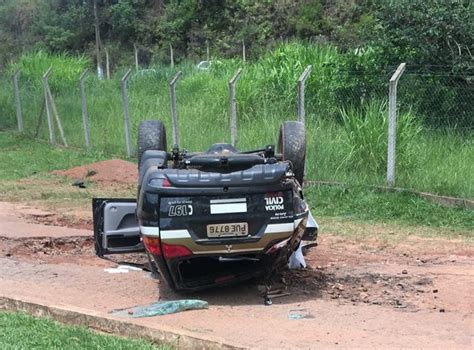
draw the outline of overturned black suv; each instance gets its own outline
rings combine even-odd
[[[317,233],[317,225],[310,213],[302,192],[306,148],[304,124],[297,122],[284,122],[280,129],[278,147],[269,146],[256,150],[243,152],[228,144],[214,144],[204,153],[189,153],[176,147],[168,154],[165,127],[160,120],[143,121],[139,127],[138,148],[139,171],[137,200],[93,198],[94,234],[97,255],[146,251],[153,269],[159,272],[173,290],[189,291],[231,283],[259,276],[265,277],[285,265],[302,240],[315,241]]]

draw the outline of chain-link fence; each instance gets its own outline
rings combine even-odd
[[[412,72],[409,66],[398,82],[395,169],[395,186],[468,198],[474,198],[474,147],[473,143],[474,121],[474,85],[471,77],[444,73],[428,73]],[[309,129],[316,128],[310,134],[315,147],[309,166],[314,168],[310,173],[313,178],[324,181],[378,185],[386,185],[389,112],[389,80],[397,66],[383,74],[361,74],[356,71],[334,71],[336,79],[332,79],[333,85],[326,85],[307,92],[313,94],[310,109],[313,116],[308,125]]]
[[[453,74],[448,72],[411,72],[409,71],[404,74],[399,93],[400,101],[405,109],[409,109],[421,119],[424,128],[434,130],[445,131],[449,130],[461,133],[471,133],[474,129],[474,77]]]
[[[399,184],[403,186],[428,191],[449,194],[460,197],[474,198],[474,146],[473,142],[474,128],[474,82],[473,77],[445,72],[425,72],[415,71],[408,66],[408,70],[402,77],[399,84],[399,100],[400,114],[408,114],[413,116],[419,130],[413,143],[411,152],[415,153],[407,164],[406,169],[400,173],[397,179]]]
[[[305,83],[305,121],[307,129],[307,179],[311,180],[370,185],[386,185],[389,112],[389,80],[397,66],[382,74],[325,67],[324,71],[313,68]],[[396,139],[396,186],[457,196],[473,198],[474,150],[472,139],[474,125],[473,100],[473,82],[466,77],[447,74],[411,72],[409,65],[398,84]],[[112,155],[126,156],[129,150],[125,141],[123,97],[120,91],[120,81],[127,69],[118,71],[114,79],[101,81],[91,74],[84,82],[86,102],[81,98],[79,80],[66,82],[64,77],[55,74],[54,67],[50,80],[51,94],[69,146],[87,149],[83,117],[83,104],[87,105],[90,149]],[[223,71],[201,71],[191,64],[178,67],[183,71],[183,78],[176,84],[176,107],[183,146],[191,150],[203,150],[214,142],[230,141],[228,81],[235,72],[234,68]],[[235,95],[238,126],[238,147],[246,149],[276,142],[279,126],[283,120],[296,120],[302,106],[297,103],[298,90],[297,79],[287,87],[279,90],[267,83],[258,84],[258,78],[244,66],[241,79],[236,85]],[[129,120],[133,145],[140,121],[146,119],[164,119],[168,131],[172,130],[170,107],[169,84],[177,69],[161,66],[131,73],[128,85]],[[18,78],[19,94],[15,96],[10,78],[4,76],[0,90],[2,120],[0,128],[16,128],[18,111],[16,101],[21,101],[24,134],[48,141],[47,107],[41,77],[23,77],[20,72]],[[305,66],[294,74],[299,77]]]

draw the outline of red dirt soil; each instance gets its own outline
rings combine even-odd
[[[106,260],[95,257],[92,232],[24,222],[22,215],[49,216],[48,212],[16,204],[0,202],[0,305],[2,297],[35,302],[48,306],[79,310],[106,317],[114,310],[149,304],[161,300],[173,300],[187,298],[207,300],[209,304],[209,310],[197,310],[156,317],[127,319],[135,325],[151,327],[251,348],[270,349],[309,348],[384,348],[472,349],[474,338],[474,303],[472,246],[465,245],[460,241],[432,238],[408,237],[397,245],[381,246],[381,240],[374,239],[356,240],[324,232],[318,241],[320,246],[309,251],[305,258],[308,264],[306,269],[285,271],[282,279],[273,285],[290,294],[275,300],[272,306],[264,306],[258,290],[259,280],[223,288],[218,288],[190,294],[175,294],[161,279],[152,279],[147,271],[130,271],[126,273],[111,273],[105,268],[116,268],[115,258],[118,263],[141,264],[146,262],[146,255],[130,256],[122,255]],[[375,226],[381,235],[389,233],[391,228]]]
[[[124,160],[116,159],[112,159],[76,167],[66,170],[61,170],[53,171],[52,173],[57,175],[66,176],[74,180],[86,180],[101,184],[102,185],[111,186],[119,184],[135,184],[137,180],[137,176],[138,172],[136,164]]]

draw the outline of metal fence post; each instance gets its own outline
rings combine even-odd
[[[210,59],[210,55],[209,42],[210,41],[206,40],[206,59],[209,63]]]
[[[172,122],[173,134],[173,146],[179,146],[179,137],[178,122],[176,102],[176,84],[182,75],[182,71],[178,71],[169,84],[170,91],[171,109]]]
[[[231,144],[235,146],[237,139],[237,113],[236,100],[235,85],[237,81],[240,77],[242,72],[242,68],[239,68],[234,75],[228,82],[229,88],[229,108],[230,122],[231,140]]]
[[[110,80],[110,65],[108,49],[106,48],[104,48],[106,59],[106,76],[107,80]]]
[[[137,72],[139,69],[138,53],[138,49],[136,45],[136,44],[133,45],[134,49],[134,52],[135,66]]]
[[[391,78],[389,82],[389,100],[388,123],[388,139],[387,162],[387,185],[390,187],[394,186],[395,182],[395,173],[396,151],[396,123],[397,115],[396,111],[397,97],[397,86],[398,82],[406,67],[406,63],[401,63]]]
[[[82,111],[83,126],[84,130],[86,149],[90,151],[90,131],[89,127],[88,114],[86,96],[85,92],[84,81],[87,77],[89,73],[89,69],[87,67],[81,75],[79,80],[80,84],[81,107]]]
[[[127,150],[127,156],[130,158],[132,155],[132,149],[130,133],[129,109],[128,100],[128,90],[127,86],[128,80],[133,69],[128,69],[128,70],[121,80],[121,90],[123,106],[124,117],[124,121],[125,139]]]
[[[12,77],[14,90],[14,94],[16,107],[16,114],[18,126],[18,131],[23,133],[24,129],[22,111],[20,95],[18,80],[18,79],[20,72],[18,69],[13,75]]]
[[[245,64],[246,58],[246,51],[245,42],[243,38],[242,43],[242,59]]]
[[[300,76],[297,83],[297,109],[298,121],[302,122],[304,125],[305,121],[305,82],[311,72],[312,68],[311,64],[310,66],[309,64]]]
[[[169,44],[170,50],[170,63],[171,67],[174,67],[174,53],[173,49],[172,44]]]
[[[57,124],[60,134],[63,144],[66,148],[68,145],[60,119],[54,100],[48,84],[47,88],[47,92],[51,108]]]
[[[50,144],[55,145],[56,143],[55,135],[54,131],[54,127],[52,119],[52,115],[50,101],[48,94],[49,87],[48,82],[48,78],[52,71],[52,67],[48,67],[50,68],[44,73],[43,78],[43,88],[44,92],[45,104],[47,115],[48,128],[49,136],[49,140]]]

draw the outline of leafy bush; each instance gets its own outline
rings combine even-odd
[[[331,87],[337,100],[345,100],[353,104],[360,105],[371,98],[380,98],[386,95],[387,91],[386,87],[389,75],[386,69],[386,64],[379,49],[369,46],[369,47],[357,49],[352,52],[347,52],[340,55],[339,60],[335,61],[332,67],[333,77]]]
[[[359,168],[366,168],[375,173],[382,173],[386,170],[387,158],[388,132],[388,110],[386,100],[374,100],[364,105],[361,109],[353,107],[340,110],[343,121],[343,126],[345,133],[345,142],[348,149],[346,160],[352,166]],[[398,169],[406,170],[411,166],[413,153],[416,152],[416,138],[422,129],[412,113],[407,113],[399,113],[397,119],[396,158]]]

